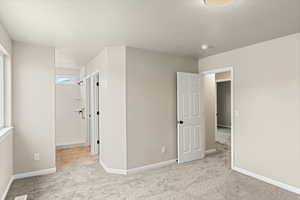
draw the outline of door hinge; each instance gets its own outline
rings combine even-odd
[[[101,141],[97,140],[97,144],[100,144],[100,142]]]
[[[99,86],[99,82],[98,83],[97,81],[96,86]]]
[[[100,113],[98,110],[96,114],[99,115]]]

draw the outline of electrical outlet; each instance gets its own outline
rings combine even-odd
[[[165,153],[166,151],[166,147],[164,146],[162,146],[161,151],[161,153]]]
[[[40,154],[38,153],[34,153],[34,160],[36,161],[40,160]]]

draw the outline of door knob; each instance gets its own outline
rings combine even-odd
[[[182,124],[185,123],[181,120],[177,122],[180,124]]]

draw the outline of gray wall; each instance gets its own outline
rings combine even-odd
[[[216,147],[215,139],[216,119],[216,115],[215,117],[216,111],[216,91],[215,74],[208,74],[204,76],[203,77],[203,87],[204,99],[203,97],[204,102],[205,128],[205,140],[206,150],[215,149]]]
[[[33,171],[46,169],[55,167],[55,127],[54,129],[55,109],[54,105],[55,97],[54,80],[55,76],[54,57],[54,48],[38,46],[14,41],[13,46],[13,121],[15,129],[14,134],[14,148],[14,173],[23,173]],[[40,161],[33,161],[33,154],[36,152],[40,153]]]
[[[214,70],[216,66],[221,67],[234,67],[233,79],[234,95],[234,110],[238,111],[239,115],[234,117],[234,124],[235,132],[233,140],[234,142],[234,158],[235,166],[289,185],[300,188],[300,175],[299,171],[300,167],[300,100],[300,33],[257,44],[247,47],[212,56],[199,60],[199,71]]]
[[[177,129],[176,118],[177,114],[176,105],[176,72],[198,72],[197,65],[197,60],[184,57],[172,56],[167,54],[128,47],[126,49],[126,82],[127,138],[127,165],[128,169],[164,161],[177,158]],[[162,145],[166,147],[166,153],[161,152]]]

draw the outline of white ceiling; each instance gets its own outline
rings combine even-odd
[[[203,57],[266,40],[294,33],[300,32],[300,0],[235,0],[235,3],[225,7],[207,7],[203,5],[201,0],[0,0],[0,21],[14,40],[46,45],[55,46],[69,58],[75,58],[77,63],[84,64],[98,53],[104,46],[117,45],[124,45],[161,51],[176,54],[197,57]],[[205,43],[214,47],[206,51],[202,51],[200,46]]]

